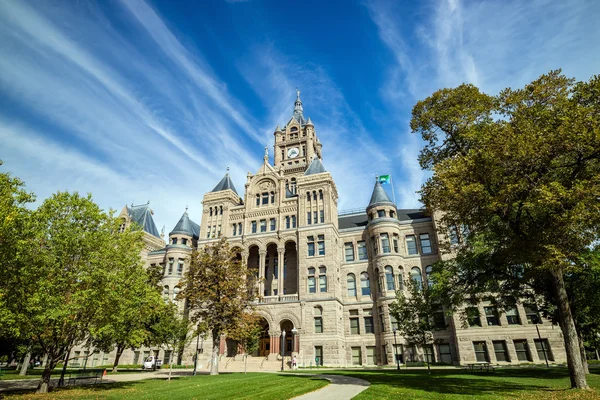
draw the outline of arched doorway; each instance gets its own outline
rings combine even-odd
[[[264,293],[265,296],[273,296],[278,295],[278,285],[279,273],[277,245],[273,243],[267,245],[266,251],[265,262],[265,267],[264,276],[265,280],[264,285],[265,288]]]
[[[269,355],[271,351],[270,344],[271,346],[271,339],[269,333],[269,325],[267,321],[263,318],[261,321],[261,334],[259,342],[259,348],[257,351],[257,355],[261,357],[265,357]]]
[[[282,338],[285,331],[285,342],[283,345],[284,355],[291,355],[294,350],[295,352],[294,346],[294,342],[293,331],[294,327],[293,323],[289,320],[282,320],[280,326],[282,333]]]
[[[285,245],[284,263],[283,272],[284,285],[283,286],[283,294],[298,294],[298,260],[296,248],[296,243],[292,241],[288,241]]]

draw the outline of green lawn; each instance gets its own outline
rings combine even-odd
[[[316,390],[327,385],[327,381],[307,376],[285,376],[263,373],[234,373],[215,376],[201,375],[174,378],[171,382],[161,379],[155,379],[140,381],[77,387],[56,390],[46,395],[26,394],[6,396],[11,399],[123,399],[127,398],[144,399],[166,399],[170,400],[185,399],[239,399],[266,400],[289,399],[298,395]]]
[[[559,367],[547,370],[542,368],[513,368],[499,369],[492,373],[476,374],[463,373],[459,370],[450,370],[436,369],[432,370],[432,375],[428,375],[426,370],[345,370],[319,371],[328,374],[340,374],[360,378],[370,382],[371,386],[353,399],[359,400],[372,399],[446,399],[450,400],[463,399],[475,400],[484,399],[542,399],[546,400],[561,399],[600,399],[600,369],[593,369],[588,377],[588,384],[594,389],[589,392],[569,390],[570,384],[566,368]]]

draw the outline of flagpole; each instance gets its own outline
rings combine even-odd
[[[397,207],[395,196],[394,186],[393,183],[392,174],[390,174],[390,183],[392,186],[393,201],[395,206]]]

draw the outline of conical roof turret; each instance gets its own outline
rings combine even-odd
[[[227,168],[227,172],[220,182],[219,182],[211,192],[217,192],[227,190],[231,190],[239,196],[233,184],[229,175],[229,168]]]
[[[371,198],[367,209],[380,205],[388,205],[395,206],[393,202],[389,198],[378,179],[377,179],[375,184]]]
[[[187,211],[187,207],[186,210],[176,225],[173,229],[168,235],[179,234],[185,234],[197,238],[199,237],[199,232],[200,228],[199,225],[192,221],[189,217]]]

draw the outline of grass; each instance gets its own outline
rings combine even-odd
[[[370,387],[354,398],[355,400],[376,399],[444,399],[450,400],[467,399],[471,400],[488,399],[525,399],[536,400],[581,399],[585,400],[600,399],[600,369],[593,368],[588,376],[588,384],[594,389],[590,391],[569,390],[570,384],[567,368],[559,367],[550,369],[534,368],[510,368],[500,369],[492,373],[465,373],[459,370],[433,369],[430,376],[426,370],[333,370],[325,373],[330,374],[339,374],[364,379],[371,383]]]
[[[46,399],[50,400],[61,399],[122,399],[126,398],[145,399],[167,399],[171,400],[184,399],[235,399],[270,400],[287,399],[316,390],[327,385],[327,381],[307,376],[286,376],[264,373],[250,373],[246,374],[223,374],[215,376],[205,375],[178,377],[169,382],[164,379],[152,379],[148,380],[59,389],[47,394],[19,394],[5,395],[10,399]]]

